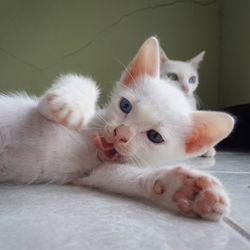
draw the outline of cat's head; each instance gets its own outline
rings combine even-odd
[[[233,119],[227,114],[216,112],[203,112],[193,111],[189,104],[185,95],[180,89],[170,84],[165,80],[160,78],[160,47],[157,39],[152,37],[145,41],[135,57],[122,74],[120,81],[116,85],[112,94],[110,102],[99,120],[103,129],[97,134],[93,135],[92,140],[99,152],[99,155],[102,160],[109,160],[121,162],[127,162],[131,161],[140,165],[156,165],[169,163],[169,162],[201,154],[224,138],[231,132],[233,125]]]
[[[181,61],[173,60],[169,59],[165,53],[161,48],[160,50],[160,73],[161,77],[169,80],[174,84],[175,84],[180,88],[188,95],[192,94],[197,88],[199,83],[199,79],[198,70],[199,66],[203,59],[205,54],[205,50],[197,55],[191,59],[187,61]]]

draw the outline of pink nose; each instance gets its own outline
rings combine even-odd
[[[122,142],[126,143],[127,142],[132,138],[133,134],[133,132],[131,128],[125,125],[121,125],[114,130],[115,137],[115,141],[118,142]]]
[[[189,89],[189,87],[185,84],[186,85],[182,85],[182,87],[181,87],[184,92],[187,93],[188,93]]]

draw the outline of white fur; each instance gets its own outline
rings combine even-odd
[[[130,88],[118,83],[111,98],[111,102],[96,114],[82,132],[78,132],[50,121],[55,119],[51,115],[51,111],[55,106],[55,102],[48,101],[48,97],[55,94],[58,100],[62,100],[62,113],[71,108],[75,116],[68,117],[69,127],[74,123],[77,116],[85,121],[85,112],[94,112],[95,103],[98,91],[94,82],[91,89],[89,79],[81,76],[67,75],[58,80],[42,97],[39,102],[37,98],[31,98],[26,95],[0,96],[1,138],[0,181],[12,181],[25,183],[44,182],[66,183],[72,181],[72,179],[94,168],[100,163],[96,155],[96,150],[90,142],[90,134],[96,130],[104,135],[108,127],[116,127],[122,124],[128,125],[134,128],[136,132],[135,138],[124,148],[119,148],[123,156],[123,161],[142,166],[147,165],[155,166],[170,163],[176,160],[188,157],[185,152],[184,138],[191,129],[190,113],[191,109],[183,93],[175,87],[163,80],[157,80],[147,77],[140,78],[138,84]],[[156,146],[148,140],[145,132],[150,129],[156,129],[160,131],[166,142]],[[134,106],[133,111],[126,118],[119,108],[119,101],[122,96],[130,99]],[[92,100],[84,101],[92,95]],[[86,103],[90,103],[90,108],[86,107]],[[92,94],[95,88],[97,94]],[[184,107],[179,110],[179,106]]]
[[[211,148],[202,156],[210,158],[215,157],[216,153],[216,149],[213,147]]]
[[[94,81],[90,78],[79,75],[73,74],[69,74],[60,77],[56,80],[50,89],[40,98],[39,107],[39,111],[46,116],[50,120],[59,122],[62,121],[69,116],[68,123],[67,125],[70,127],[78,127],[78,129],[82,129],[91,119],[95,113],[96,103],[99,96],[99,90],[97,86]],[[50,113],[57,110],[56,114]]]
[[[19,183],[35,183],[44,182],[67,183],[73,179],[80,176],[100,163],[96,156],[95,150],[85,133],[81,134],[80,133],[55,123],[48,120],[38,112],[38,99],[29,97],[23,94],[7,96],[0,96],[0,114],[1,118],[0,123],[0,181],[11,181]]]

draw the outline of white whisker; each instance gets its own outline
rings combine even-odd
[[[128,70],[126,66],[117,58],[114,59],[119,63],[121,64],[119,65],[122,65],[127,74],[131,77],[135,85],[136,81],[135,78],[133,76]],[[123,86],[128,87],[126,85],[122,84]]]
[[[98,118],[100,118],[106,125],[108,123],[103,117],[100,113],[97,112],[96,114]]]

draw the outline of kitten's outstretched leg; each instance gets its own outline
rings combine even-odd
[[[202,217],[207,219],[216,220],[227,214],[229,210],[230,205],[228,197],[221,183],[215,177],[195,170],[191,170],[187,168],[181,167],[145,170],[130,166],[114,164],[110,165],[105,164],[105,166],[102,166],[94,170],[89,176],[76,180],[73,184],[87,186],[96,187],[113,192],[145,198],[159,205],[181,213],[186,216],[198,217]]]
[[[45,93],[40,99],[39,105],[39,109],[40,113],[48,119],[59,123],[69,127],[78,129],[80,130],[86,126],[86,125],[93,116],[95,112],[96,103],[99,96],[99,91],[97,86],[95,82],[90,78],[85,77],[78,75],[69,74],[61,76],[57,79],[50,89],[48,89]]]

